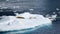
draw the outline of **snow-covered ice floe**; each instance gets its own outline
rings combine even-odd
[[[35,14],[31,14],[27,12],[20,14],[16,14],[16,16],[4,16],[0,17],[2,18],[0,21],[0,31],[6,31],[19,30],[31,28],[35,28],[36,26],[40,26],[52,24],[52,21],[48,18],[46,18],[42,15]]]

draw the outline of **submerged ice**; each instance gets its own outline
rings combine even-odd
[[[48,18],[47,18],[42,15],[35,14],[31,14],[27,12],[21,14],[17,14],[16,12],[16,16],[4,16],[0,17],[2,18],[0,21],[0,31],[5,31],[14,30],[18,30],[30,28],[35,28],[36,26],[40,26],[52,24],[52,21]]]

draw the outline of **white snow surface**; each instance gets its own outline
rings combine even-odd
[[[50,24],[52,24],[52,21],[48,18],[46,18],[42,15],[34,14],[26,13],[22,13],[24,14],[19,14],[15,16],[4,16],[0,17],[2,18],[0,21],[0,31],[5,31],[14,30],[18,30],[30,28],[35,28],[33,27],[40,26]],[[22,16],[26,19],[20,19],[15,17],[18,16]],[[29,19],[29,17],[36,17],[36,19]]]

